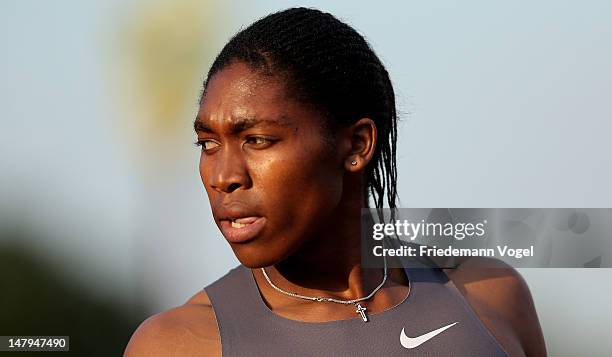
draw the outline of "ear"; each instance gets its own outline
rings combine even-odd
[[[348,128],[349,134],[351,138],[350,143],[350,150],[348,155],[345,160],[345,167],[348,172],[358,172],[364,170],[367,165],[373,157],[375,150],[377,133],[376,126],[373,120],[369,118],[360,119]]]

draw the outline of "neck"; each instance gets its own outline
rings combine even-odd
[[[371,269],[361,268],[361,208],[363,204],[361,196],[344,200],[331,221],[321,225],[321,229],[312,238],[305,241],[299,249],[288,258],[272,267],[267,268],[268,275],[275,284],[287,290],[299,292],[304,294],[329,296],[341,299],[354,299],[368,295],[383,279],[383,269],[379,268]]]

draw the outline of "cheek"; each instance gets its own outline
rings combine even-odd
[[[203,158],[200,158],[199,165],[199,172],[201,181],[205,188],[206,189],[208,190],[206,182],[207,172],[206,174],[204,163],[202,159]]]
[[[206,168],[205,161],[204,163],[203,157],[201,157],[199,163],[199,173],[201,181],[208,196],[210,202],[211,196],[211,194],[215,191],[211,189],[207,183],[209,178],[211,174]],[[210,163],[206,163],[209,167],[210,167]]]
[[[199,165],[199,174],[202,182],[206,187],[205,176],[205,172],[204,172],[202,160],[200,158]]]
[[[338,164],[332,153],[318,152],[312,150],[306,153],[297,153],[261,163],[253,174],[254,186],[259,188],[268,209],[273,209],[276,217],[285,225],[289,224],[295,229],[300,230],[298,226],[305,226],[310,225],[322,217],[326,217],[338,204],[341,200],[343,185],[343,170],[342,163]]]

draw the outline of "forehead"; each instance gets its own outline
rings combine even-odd
[[[208,122],[230,122],[235,118],[253,117],[262,118],[283,118],[287,120],[297,103],[289,98],[285,86],[279,77],[267,76],[259,73],[243,63],[239,62],[229,65],[212,76],[201,101],[198,116],[200,120]]]

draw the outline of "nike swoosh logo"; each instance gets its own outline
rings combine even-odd
[[[453,323],[422,335],[417,337],[410,337],[406,336],[405,332],[403,327],[400,336],[400,342],[403,347],[409,349],[415,348],[419,346],[442,332],[458,323],[457,321]]]

